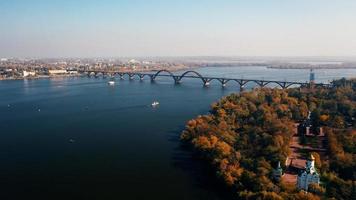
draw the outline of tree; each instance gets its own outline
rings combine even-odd
[[[308,185],[308,191],[312,193],[320,196],[324,195],[325,191],[325,188],[321,187],[320,185],[315,183],[312,183]]]
[[[356,116],[356,78],[352,83],[352,87],[315,88],[312,93],[307,89],[292,89],[284,90],[264,88],[238,94],[232,94],[213,104],[209,114],[201,116],[189,121],[181,136],[182,140],[189,143],[201,154],[210,161],[218,176],[225,184],[230,186],[241,199],[319,199],[321,195],[326,198],[349,199],[355,195],[355,184],[351,181],[356,178],[355,170],[356,166],[356,141],[355,130],[347,131],[343,128],[355,129],[356,125],[353,120]],[[294,125],[296,121],[306,119],[310,109],[312,125],[315,129],[321,126],[324,128],[327,138],[328,151],[326,153],[328,157],[328,161],[323,161],[318,153],[313,152],[317,169],[321,169],[322,179],[326,189],[313,183],[309,187],[309,193],[298,192],[294,185],[288,185],[283,182],[273,183],[271,179],[272,167],[279,161],[283,163],[289,152],[289,145],[294,132]]]
[[[316,152],[312,152],[311,154],[315,159],[315,164],[318,169],[321,169],[322,165],[321,158],[320,160],[320,155]]]

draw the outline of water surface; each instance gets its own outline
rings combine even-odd
[[[167,77],[157,77],[156,82],[152,83],[147,78],[143,81],[117,80],[115,86],[107,86],[107,78],[69,78],[5,81],[0,82],[0,199],[178,199],[226,199],[225,191],[219,189],[210,172],[200,162],[192,161],[190,152],[180,148],[179,135],[187,120],[208,112],[210,104],[225,95],[238,91],[238,85],[230,82],[223,90],[218,82],[211,83],[211,87],[203,88],[200,80],[183,79],[182,85],[174,85],[173,80]],[[260,78],[278,80],[306,81],[310,75],[308,70],[269,69],[264,67],[214,67],[195,69],[203,75],[235,78]],[[356,76],[356,70],[316,70],[317,81],[323,82],[345,76]],[[155,110],[150,105],[155,99],[161,103]]]

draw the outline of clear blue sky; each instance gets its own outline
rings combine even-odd
[[[199,56],[203,55],[236,56],[356,56],[356,1],[352,0],[174,0],[50,0],[0,0],[0,57],[86,57],[109,56]]]

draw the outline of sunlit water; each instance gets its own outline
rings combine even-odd
[[[69,78],[5,81],[0,81],[0,199],[178,199],[227,199],[225,192],[218,188],[213,175],[199,162],[193,160],[191,154],[180,146],[179,135],[187,120],[208,112],[210,104],[227,94],[238,91],[238,85],[230,82],[223,90],[219,82],[212,82],[209,88],[202,87],[201,80],[183,79],[181,85],[174,85],[172,79],[167,77],[157,77],[156,82],[152,84],[148,78],[143,81],[116,80],[116,86],[107,86],[108,79],[82,77],[84,78]],[[275,80],[307,81],[309,77],[309,70],[295,70],[269,69],[262,67],[220,67],[195,69],[203,75],[210,76],[237,78],[259,78]],[[316,70],[317,82],[324,82],[335,78],[356,76],[356,70]],[[159,107],[153,108],[149,105],[155,100],[160,102]]]

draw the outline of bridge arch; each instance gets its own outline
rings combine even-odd
[[[178,81],[179,81],[186,76],[186,75],[191,73],[196,75],[201,79],[204,84],[207,82],[207,78],[204,78],[202,75],[195,71],[187,71],[183,73],[178,79]]]
[[[132,73],[131,76],[133,77],[137,76],[140,80],[142,75],[138,73]]]
[[[147,76],[150,77],[152,76],[149,74],[138,74],[140,78],[142,77],[143,78]]]
[[[285,89],[286,87],[286,83],[285,82],[273,81],[266,81],[264,82],[262,87],[266,86],[270,84],[275,84],[279,86],[280,87],[282,88],[280,89]]]
[[[232,81],[237,83],[240,87],[245,87],[246,84],[251,83],[256,83],[254,84],[259,85],[259,82],[256,80],[240,79],[232,79],[227,81]]]
[[[135,74],[133,73],[123,72],[119,72],[121,73],[115,73],[121,77],[119,78],[129,77],[127,78],[134,77]]]
[[[209,82],[210,82],[215,80],[222,84],[224,84],[223,80],[219,78],[212,78],[207,80],[209,80]],[[225,83],[226,83],[226,82],[225,81]]]
[[[244,84],[242,84],[242,81],[241,80],[233,79],[231,81],[238,83],[240,86],[243,85],[249,82],[250,81],[244,82]],[[230,81],[230,80],[229,79],[229,81]]]
[[[306,84],[300,83],[290,83],[286,84],[286,88],[285,86],[286,89],[289,88],[294,85],[297,86],[302,86]]]
[[[156,72],[156,73],[151,76],[151,80],[154,81],[156,77],[160,74],[165,72],[169,74],[173,79],[176,83],[175,75],[171,72],[165,69],[162,70],[160,70]]]
[[[154,76],[155,77],[164,72],[170,73],[168,74],[172,76],[173,76],[175,75],[171,72],[167,70],[163,69],[164,70],[160,70],[155,73]]]

